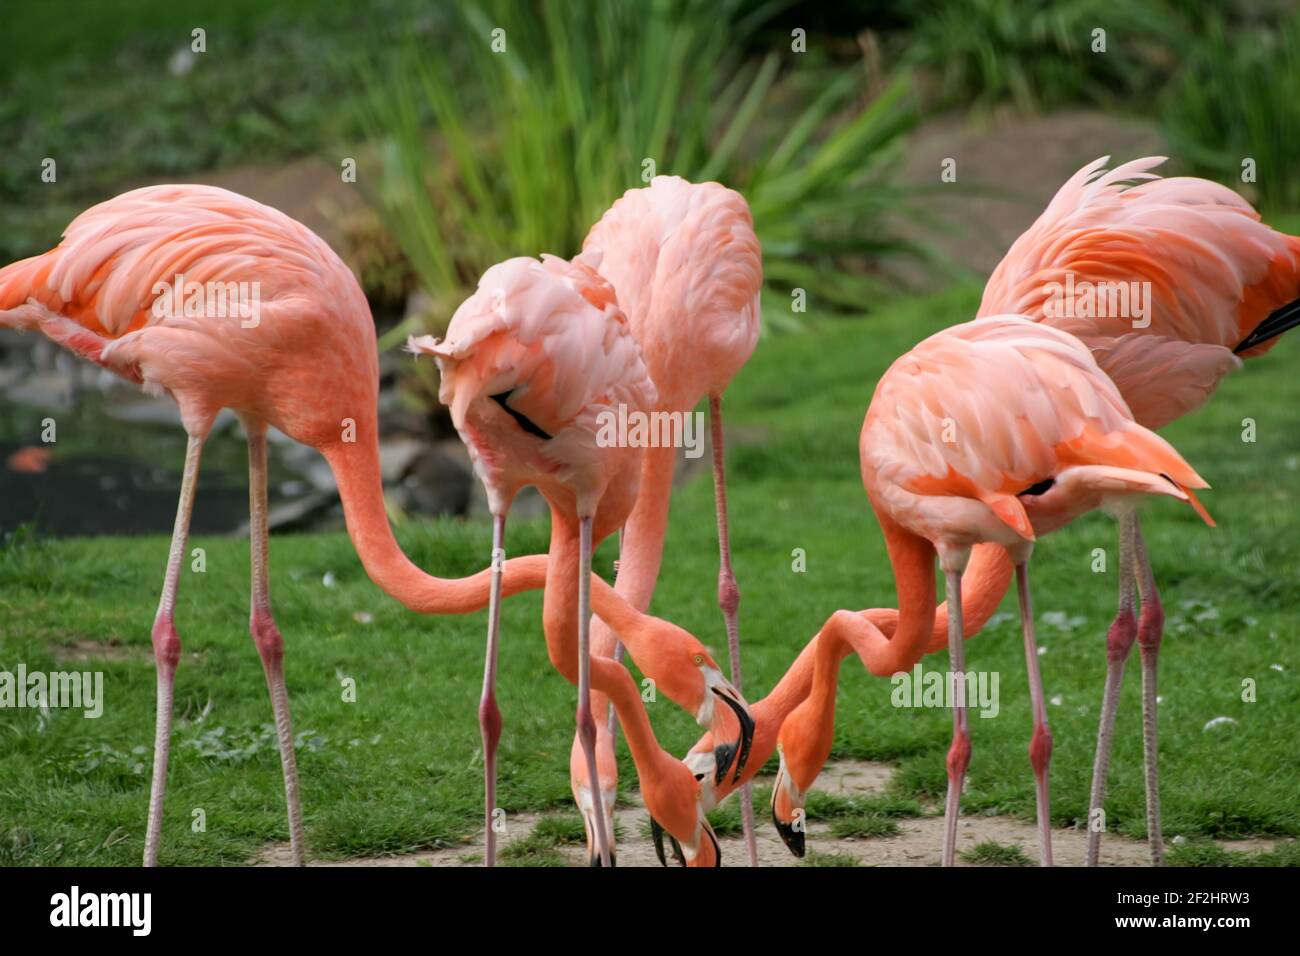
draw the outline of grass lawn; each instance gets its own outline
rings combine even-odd
[[[1209,408],[1169,429],[1168,437],[1216,488],[1202,497],[1221,525],[1209,530],[1184,506],[1164,500],[1149,505],[1144,524],[1169,619],[1162,661],[1161,764],[1166,838],[1187,837],[1174,862],[1224,862],[1205,838],[1300,835],[1300,762],[1293,729],[1300,705],[1294,611],[1300,604],[1300,379],[1292,368],[1300,344],[1290,341],[1228,380]],[[462,841],[480,826],[481,761],[476,713],[486,615],[428,619],[406,612],[369,584],[345,535],[279,537],[272,542],[273,598],[283,632],[310,853],[328,857],[399,852]],[[857,436],[876,379],[892,359],[924,336],[974,314],[979,289],[968,287],[942,296],[904,301],[862,321],[812,321],[809,334],[767,338],[728,394],[733,545],[740,586],[747,697],[760,699],[832,610],[894,604],[892,577],[858,477]],[[0,710],[0,864],[138,864],[148,799],[154,688],[149,632],[167,546],[163,538],[46,541],[22,536],[0,551],[0,670],[103,669],[106,699],[103,716],[91,721],[72,711]],[[236,864],[287,835],[280,771],[264,680],[246,629],[248,558],[244,541],[198,537],[190,546],[206,548],[207,572],[185,574],[176,617],[183,642],[162,860],[170,864]],[[1032,581],[1054,737],[1052,822],[1065,826],[1084,818],[1105,660],[1103,636],[1115,602],[1115,524],[1094,515],[1039,544]],[[525,595],[505,606],[501,688],[504,717],[500,798],[508,813],[566,807],[574,692],[546,663],[538,595]],[[969,667],[1001,673],[1001,712],[993,719],[972,719],[974,749],[963,811],[1033,816],[1033,786],[1026,752],[1030,717],[1019,631],[1011,598],[989,628],[968,645]],[[944,710],[894,710],[889,685],[848,661],[841,682],[835,754],[896,763],[897,800],[926,800],[943,794],[951,716]],[[693,631],[725,659],[722,619],[715,605],[716,555],[710,482],[704,477],[683,488],[674,503],[665,566],[653,609]],[[1124,689],[1108,804],[1111,830],[1144,835],[1139,686],[1134,666]],[[450,522],[404,527],[401,541],[416,562],[439,575],[468,574],[487,563],[488,526]],[[649,707],[662,743],[682,753],[700,733],[690,719],[664,700]],[[510,553],[545,548],[545,521],[510,529]],[[105,646],[111,659],[66,664],[66,647]],[[1095,547],[1109,555],[1107,573],[1091,573]],[[794,548],[806,552],[806,573],[791,571]],[[356,679],[356,703],[344,702],[343,678]],[[1300,863],[1291,843],[1270,861]],[[1255,421],[1256,442],[1241,440],[1245,418]],[[1256,703],[1241,700],[1246,679],[1254,681]],[[607,572],[613,550],[606,548],[597,565]],[[1203,730],[1217,716],[1236,721]],[[193,830],[200,807],[207,829]]]

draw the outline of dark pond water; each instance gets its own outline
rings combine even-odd
[[[89,399],[61,412],[42,412],[0,400],[0,536],[28,524],[41,534],[58,537],[109,534],[169,534],[174,523],[185,452],[186,436],[181,428],[118,421],[103,412],[102,404]],[[246,444],[237,425],[216,431],[205,445],[191,529],[196,534],[231,533],[243,526],[248,517]],[[305,489],[277,460],[277,449],[272,446],[271,497],[273,505],[285,497],[280,488]],[[42,421],[54,419],[57,441],[42,442]]]

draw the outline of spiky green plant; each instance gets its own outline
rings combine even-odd
[[[865,71],[853,65],[828,72],[790,51],[788,39],[755,60],[742,51],[774,9],[769,4],[750,12],[740,0],[659,0],[648,5],[590,0],[565,5],[490,2],[460,4],[457,39],[471,47],[467,65],[455,69],[429,47],[410,42],[386,68],[371,66],[364,77],[369,93],[363,122],[381,147],[378,183],[371,196],[433,301],[423,327],[436,332],[487,265],[509,255],[574,254],[591,224],[624,191],[665,173],[723,182],[747,195],[762,242],[772,306],[766,309],[769,326],[792,323],[790,289],[804,287],[811,302],[865,310],[883,287],[872,266],[880,255],[916,250],[891,235],[884,220],[901,196],[890,184],[890,158],[915,117],[905,78],[871,92]],[[835,283],[820,278],[834,266]],[[391,338],[412,330],[407,322]]]
[[[984,108],[1009,101],[1025,111],[1077,102],[1098,102],[1110,95],[1145,89],[1180,37],[1177,18],[1162,3],[1132,3],[1122,0],[932,0],[921,7],[926,15],[917,17],[909,58],[937,78],[941,97],[948,102],[973,102]]]
[[[1165,98],[1163,111],[1169,136],[1180,154],[1202,174],[1213,176],[1238,189],[1249,186],[1253,175],[1255,197],[1261,205],[1273,208],[1300,207],[1300,176],[1296,176],[1295,145],[1300,139],[1300,16],[1293,16],[1279,26],[1234,27],[1217,18],[1208,21],[1199,40]]]

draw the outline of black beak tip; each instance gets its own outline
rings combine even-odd
[[[652,816],[650,820],[652,838],[658,860],[663,867],[667,867],[667,863],[663,843],[663,829]]]
[[[733,782],[738,782],[747,763],[752,745],[755,728],[755,722],[747,710],[739,703],[715,688],[714,692],[736,715],[740,728],[740,738]],[[737,745],[725,745],[715,749],[715,759],[723,756],[725,750],[726,762],[716,759],[717,774],[716,783],[721,785],[725,777],[725,771],[730,765],[732,756],[737,750]]]
[[[685,867],[687,864],[679,842],[676,838],[669,834],[669,838],[673,853],[674,858],[676,859],[680,866]]]
[[[704,829],[713,846],[715,855],[715,861],[714,868],[722,868],[722,855],[720,846],[712,828],[706,825]]]
[[[776,814],[773,808],[772,817],[774,825],[782,840],[793,855],[798,858],[804,858],[806,850],[806,835],[804,831],[790,824],[783,823]]]
[[[668,866],[664,849],[663,840],[665,832],[663,828],[652,816],[650,819],[652,836],[657,857],[662,866]],[[679,843],[672,835],[668,834],[674,858],[683,866],[685,866],[685,859]]]
[[[732,743],[719,744],[714,748],[715,772],[715,784],[720,785],[724,782],[729,768],[737,752],[737,745]]]

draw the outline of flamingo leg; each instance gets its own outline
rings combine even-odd
[[[592,516],[581,516],[580,521],[580,550],[578,592],[578,704],[576,715],[577,730],[586,762],[591,788],[592,807],[598,852],[602,867],[612,867],[596,759],[596,728],[591,709],[591,676],[590,625],[591,609],[590,580],[592,557]]]
[[[1142,662],[1143,728],[1148,837],[1153,866],[1162,866],[1164,858],[1158,781],[1157,712],[1157,681],[1158,655],[1163,632],[1164,615],[1139,524],[1134,518],[1134,539],[1138,589],[1141,597],[1141,612],[1136,633]]]
[[[946,570],[946,598],[949,610],[948,627],[950,666],[952,670],[953,704],[953,737],[947,760],[948,787],[945,809],[945,832],[942,862],[944,866],[955,866],[955,852],[960,800],[971,751],[968,718],[965,696],[965,677],[961,587],[961,571]]]
[[[489,596],[488,626],[483,685],[478,712],[483,745],[485,789],[485,866],[494,867],[496,862],[496,833],[494,827],[494,815],[496,808],[496,756],[502,729],[502,721],[495,693],[499,639],[499,630],[503,567],[505,559],[504,544],[505,515],[494,515],[491,566],[492,572]]]
[[[611,742],[611,746],[616,746],[617,741],[618,723],[616,708],[609,706],[607,717],[607,727]],[[615,662],[622,664],[626,654],[626,649],[621,640],[616,640],[613,655]],[[622,552],[624,529],[620,528],[617,537],[617,545],[620,559]],[[616,559],[614,568],[616,582],[619,569],[619,561]]]
[[[728,642],[731,682],[736,689],[743,692],[737,616],[740,596],[731,561],[727,509],[724,445],[721,396],[709,395],[709,406],[716,514],[720,557],[718,585],[718,602],[724,616]],[[746,782],[740,790],[742,825],[749,867],[758,867],[758,860],[751,783]]]
[[[269,595],[267,504],[267,449],[265,424],[247,423],[250,472],[250,512],[251,596],[250,631],[262,661],[273,709],[283,771],[292,856],[296,866],[305,865],[305,846],[299,794],[299,784],[289,706],[283,668],[283,640],[272,613]]]
[[[1119,581],[1119,602],[1116,615],[1107,633],[1107,675],[1103,695],[1090,798],[1085,864],[1089,866],[1097,866],[1104,818],[1104,801],[1116,718],[1125,668],[1137,631],[1135,612],[1135,538],[1137,521],[1135,512],[1125,512],[1120,518]]]
[[[1029,587],[1027,561],[1016,565],[1017,586],[1034,724],[1029,751],[1036,782],[1037,818],[1040,840],[1040,866],[1052,866],[1052,841],[1050,817],[1049,770],[1052,748],[1052,737],[1047,719]]]
[[[156,725],[153,772],[143,861],[146,868],[157,865],[168,769],[175,671],[180,657],[180,641],[174,625],[174,608],[181,564],[185,554],[197,483],[203,438],[190,434],[187,444],[186,456],[177,511],[161,597],[151,634],[157,671]]]

